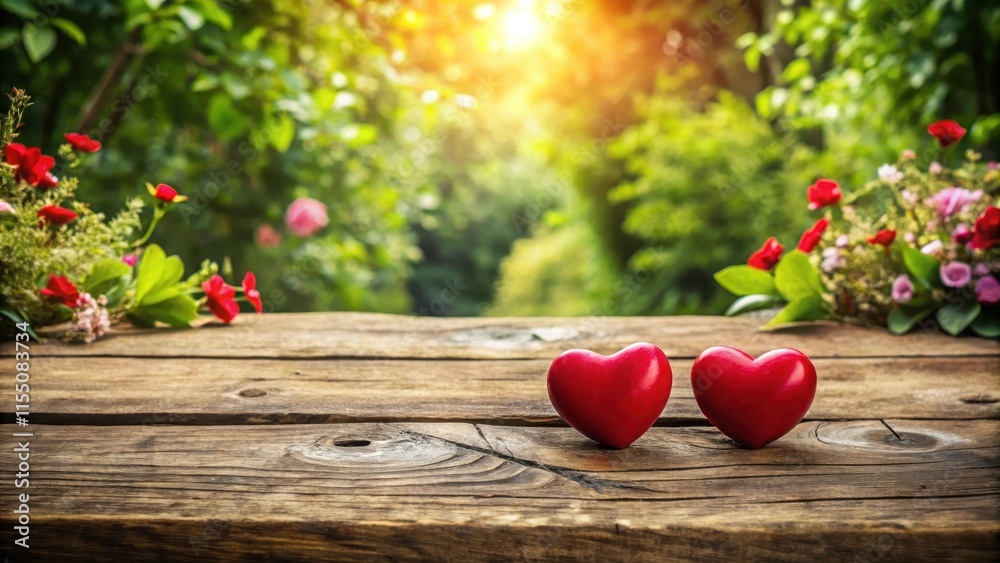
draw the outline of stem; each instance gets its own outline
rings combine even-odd
[[[133,244],[133,248],[137,248],[147,242],[161,218],[165,215],[164,214],[159,206],[154,208],[154,215],[150,224],[144,236]]]

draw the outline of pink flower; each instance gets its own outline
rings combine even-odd
[[[275,247],[280,245],[282,241],[281,235],[273,228],[267,224],[260,224],[255,232],[255,240],[258,245],[262,247]]]
[[[835,246],[838,248],[846,248],[849,244],[849,237],[845,234],[841,234],[843,235],[838,236],[835,242]]]
[[[971,281],[972,275],[971,267],[966,263],[958,261],[954,261],[940,266],[940,277],[943,284],[948,287],[959,288],[966,286]]]
[[[988,164],[988,169],[991,170],[997,170],[1000,165],[997,161],[990,161]]]
[[[992,276],[986,276],[979,279],[975,286],[977,299],[980,303],[994,304],[1000,302],[1000,282]]]
[[[126,254],[122,256],[122,261],[126,264],[131,267],[135,266],[137,262],[137,256],[134,254]]]
[[[909,160],[913,160],[916,158],[916,154],[914,150],[910,149],[904,149],[901,155],[903,159]]]
[[[939,175],[942,171],[942,166],[938,161],[934,161],[929,165],[928,172],[933,175]]]
[[[916,204],[919,200],[919,196],[915,192],[908,190],[903,190],[901,193],[903,200],[911,204]]]
[[[830,273],[843,268],[847,265],[846,258],[841,254],[837,248],[827,248],[822,253],[821,269],[825,272]]]
[[[978,263],[973,269],[973,275],[977,277],[981,277],[986,276],[990,274],[990,270],[988,266],[984,263]]]
[[[328,224],[327,208],[323,203],[311,198],[298,198],[290,204],[286,212],[285,219],[287,225],[294,234],[303,237],[311,236]]]
[[[0,200],[0,214],[5,213],[16,214],[15,208],[10,204],[4,200]]]
[[[893,282],[891,291],[893,300],[897,303],[904,304],[910,301],[913,296],[913,285],[907,275],[903,274],[897,277]]]
[[[965,223],[959,223],[953,231],[952,236],[953,243],[963,246],[972,240],[974,233]]]
[[[973,192],[966,189],[958,187],[953,187],[942,190],[925,201],[928,205],[933,205],[937,207],[939,214],[943,217],[949,217],[958,212],[965,211],[968,206],[980,200],[984,193],[980,190]]]

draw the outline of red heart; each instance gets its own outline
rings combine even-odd
[[[548,370],[547,384],[550,401],[559,415],[574,428],[589,438],[603,445],[618,449],[627,447],[645,433],[659,417],[667,403],[672,388],[672,373],[666,356],[658,347],[647,343],[635,343],[610,356],[604,356],[587,350],[575,349],[564,352],[553,361]]]
[[[691,378],[695,398],[700,408],[710,422],[724,434],[745,448],[756,449],[776,440],[794,428],[806,414],[814,399],[817,382],[815,367],[803,353],[793,349],[780,349],[769,352],[756,359],[741,350],[731,347],[720,346],[706,349],[692,365]]]

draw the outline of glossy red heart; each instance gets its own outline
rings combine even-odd
[[[744,448],[755,449],[771,443],[786,434],[800,422],[810,408],[815,395],[817,381],[815,367],[805,354],[793,349],[779,349],[766,353],[755,360],[751,355],[732,347],[719,346],[706,349],[692,365],[691,378],[695,398],[701,410],[713,425]]]
[[[644,434],[660,416],[668,401],[672,385],[672,373],[666,356],[658,347],[647,343],[635,343],[610,356],[605,356],[586,350],[575,349],[564,352],[553,361],[548,370],[547,384],[550,401],[559,415],[574,428],[587,437],[603,445],[618,449],[627,447]]]

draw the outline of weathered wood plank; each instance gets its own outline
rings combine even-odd
[[[1000,421],[904,421],[888,420],[891,430],[877,421],[809,422],[767,448],[748,452],[734,447],[711,428],[656,428],[627,450],[606,450],[589,443],[570,429],[497,427],[461,424],[406,424],[183,427],[165,425],[115,427],[35,426],[31,458],[32,554],[67,561],[109,561],[152,553],[178,560],[220,557],[248,560],[266,553],[275,558],[545,558],[685,559],[722,557],[800,560],[817,558],[899,560],[991,560],[1000,546],[1000,484],[995,477],[1000,446]],[[11,481],[1,481],[0,494],[6,499],[15,493]]]
[[[921,331],[902,337],[893,336],[884,329],[827,324],[773,333],[758,332],[759,319],[702,317],[477,318],[435,318],[356,313],[312,313],[306,314],[242,315],[232,327],[213,324],[194,330],[158,330],[154,332],[118,327],[113,335],[87,346],[52,343],[32,346],[38,355],[154,357],[381,358],[500,359],[550,359],[568,348],[585,348],[610,354],[636,341],[647,341],[662,347],[670,358],[693,358],[711,345],[724,344],[739,347],[755,355],[778,347],[794,347],[813,357],[888,357],[1000,355],[1000,342],[974,338],[952,338],[934,331]],[[13,344],[0,345],[0,355],[12,355]]]
[[[156,422],[207,424],[407,421],[465,421],[498,424],[561,425],[547,398],[545,378],[548,362],[540,360],[505,361],[309,360],[256,360],[89,358],[37,357],[33,360],[33,422],[68,424],[138,424]],[[816,359],[819,376],[817,396],[807,420],[836,420],[862,418],[971,419],[1000,417],[1000,358],[942,358],[870,359]],[[691,360],[673,360],[674,389],[660,424],[705,422],[693,398],[689,376]],[[10,423],[14,394],[1,394],[0,411]]]

